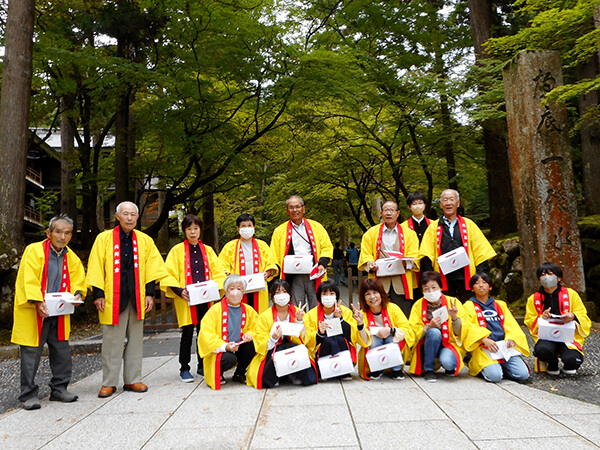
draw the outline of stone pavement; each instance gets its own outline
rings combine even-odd
[[[463,371],[457,379],[439,374],[438,383],[427,383],[420,377],[407,376],[405,380],[394,381],[389,378],[369,382],[360,380],[355,372],[352,381],[325,381],[311,387],[298,387],[286,384],[274,389],[261,391],[229,381],[220,391],[213,391],[202,382],[182,383],[178,378],[178,359],[176,355],[144,357],[144,382],[149,385],[149,392],[141,394],[119,391],[107,400],[97,396],[102,374],[98,372],[72,385],[70,389],[80,397],[76,403],[64,404],[42,399],[42,409],[35,411],[17,409],[0,416],[0,445],[2,449],[66,448],[109,449],[115,448],[136,449],[234,448],[257,449],[326,448],[486,448],[530,448],[559,449],[600,448],[600,406],[552,394],[510,381],[504,381],[496,385],[469,376]]]

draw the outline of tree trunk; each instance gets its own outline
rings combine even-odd
[[[503,235],[516,231],[517,226],[511,182],[510,165],[508,154],[507,131],[506,119],[500,120],[486,120],[482,122],[483,143],[485,151],[487,174],[490,223],[490,236],[496,236]],[[490,57],[484,50],[484,45],[491,36],[493,20],[492,0],[468,0],[471,28],[477,62]],[[478,86],[480,91],[486,91],[488,87],[482,84]]]
[[[15,264],[21,252],[23,244],[23,232],[28,134],[30,99],[32,76],[32,44],[34,21],[34,0],[9,0],[5,42],[5,52],[2,79],[2,88],[0,106],[0,271],[7,270]]]
[[[202,231],[202,242],[212,247],[219,254],[217,228],[215,223],[214,198],[213,189],[214,191],[214,183],[209,183],[202,188],[205,193],[205,199],[202,205],[202,220],[204,225]]]
[[[129,185],[129,167],[128,169],[129,160],[128,156],[129,152],[129,140],[128,136],[129,132],[129,92],[121,96],[116,114],[115,127],[116,136],[115,143],[115,195],[116,203],[118,204],[124,201],[132,201]]]
[[[74,222],[73,236],[76,236],[77,224],[77,206],[76,201],[75,178],[73,168],[76,156],[75,151],[75,139],[74,135],[75,131],[69,118],[72,107],[72,97],[60,97],[61,119],[60,124],[61,142],[61,214],[65,214],[72,218]]]

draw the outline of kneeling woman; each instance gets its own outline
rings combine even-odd
[[[304,345],[303,337],[282,336],[282,328],[277,326],[273,332],[273,325],[279,323],[303,323],[304,312],[302,307],[297,308],[290,302],[291,290],[289,283],[281,278],[272,283],[271,295],[274,305],[259,315],[254,335],[254,342],[256,353],[248,369],[247,384],[258,389],[275,387],[279,381],[273,360],[274,353],[299,345]],[[311,367],[287,376],[295,384],[309,385],[317,383],[317,374],[316,365],[311,358]]]
[[[466,353],[462,346],[462,342],[468,328],[468,323],[462,323],[465,316],[464,308],[458,299],[451,297],[447,297],[441,292],[442,282],[439,272],[428,271],[421,274],[420,285],[424,298],[417,300],[412,307],[409,322],[417,343],[412,350],[410,373],[419,375],[423,374],[426,381],[431,382],[438,381],[435,372],[437,359],[448,375],[458,375],[463,366],[463,358]],[[444,314],[443,308],[447,308],[447,314]]]
[[[350,351],[353,363],[356,364],[356,343],[363,347],[371,346],[371,339],[364,326],[362,311],[356,309],[352,306],[352,311],[341,304],[339,290],[335,282],[327,281],[320,284],[317,293],[318,305],[309,311],[304,317],[304,322],[306,329],[307,340],[306,344],[310,353],[314,355],[316,362],[321,356],[334,355],[346,350]],[[341,322],[342,334],[331,336],[327,335],[328,324],[326,320],[339,318]],[[350,378],[349,374],[342,378]]]
[[[232,380],[246,384],[246,370],[255,354],[253,335],[257,314],[251,306],[241,303],[246,285],[246,281],[238,275],[229,275],[224,282],[225,298],[211,307],[202,320],[198,342],[198,347],[200,354],[204,361],[204,371],[206,383],[213,389],[220,389],[225,382],[223,374],[237,364]]]
[[[384,371],[370,371],[365,358],[369,350],[386,344],[397,343],[405,360],[409,355],[410,348],[414,343],[413,334],[408,321],[401,309],[395,304],[390,302],[388,295],[379,280],[375,278],[364,280],[359,291],[359,299],[367,332],[371,335],[372,343],[370,347],[366,348],[361,347],[358,357],[359,369],[359,375],[364,379],[379,379]],[[391,368],[391,378],[396,379],[404,379],[403,366],[399,365]],[[373,335],[371,329],[376,327],[380,329]]]
[[[492,360],[488,352],[496,353],[499,349],[498,341],[504,341],[508,349],[513,348],[517,350],[524,356],[529,356],[530,352],[525,334],[514,318],[506,303],[489,296],[492,286],[491,278],[486,273],[477,273],[471,277],[469,284],[475,296],[464,304],[470,326],[468,335],[465,340],[465,349],[473,354],[469,364],[469,374],[475,376],[481,373],[486,381],[499,382],[503,377],[503,372],[513,379],[519,381],[523,381],[529,378],[529,370],[522,358],[518,355],[498,360]]]

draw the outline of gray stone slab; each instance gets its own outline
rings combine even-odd
[[[579,450],[596,449],[596,446],[578,436],[571,437],[559,437],[537,438],[504,439],[492,440],[474,441],[478,448],[482,450],[529,450],[533,449],[556,450]]]
[[[462,430],[472,440],[495,439],[502,439],[508,436],[515,438],[523,438],[573,436],[573,432],[543,413],[514,397],[505,399],[501,402],[494,398],[487,398],[483,397],[476,400],[465,400],[458,398],[437,403],[440,407]]]
[[[143,414],[148,411],[157,412],[172,412],[182,405],[182,404],[191,393],[192,389],[188,389],[187,395],[167,390],[163,390],[159,392],[151,388],[147,393],[141,393],[125,392],[108,402],[95,413],[98,414],[106,415],[121,414]]]
[[[502,399],[510,397],[505,390],[493,383],[486,382],[485,380],[465,374],[464,369],[458,377],[451,377],[447,376],[442,372],[437,373],[438,380],[434,383],[426,382],[421,376],[411,375],[411,378],[435,401],[440,401],[447,400],[451,398],[472,399],[491,398]]]
[[[392,423],[388,422],[375,425],[368,423],[360,423],[356,424],[362,450],[370,450],[368,449],[379,450],[386,448],[419,449],[472,449],[476,448],[459,428],[454,425],[451,420],[445,419],[443,420],[409,421]]]
[[[357,423],[371,423],[394,422],[409,420],[442,420],[448,418],[433,401],[421,390],[417,387],[402,389],[375,389],[346,391],[347,400],[351,410],[353,419]]]
[[[600,446],[600,415],[596,414],[568,414],[564,415],[555,415],[554,418],[559,422],[599,446]]]
[[[286,448],[295,447],[306,448],[338,446],[343,447],[358,446],[359,444],[347,406],[341,405],[332,405],[317,408],[313,405],[304,405],[300,404],[295,406],[263,406],[256,428],[251,448]]]
[[[535,407],[541,410],[547,414],[600,414],[600,406],[582,401],[568,398],[563,396],[551,393],[532,387],[512,382],[502,386],[504,389]]]
[[[205,428],[209,428],[215,426],[254,427],[260,413],[264,392],[253,393],[249,387],[248,394],[226,394],[210,396],[191,396],[175,411],[164,425],[162,429]]]
[[[32,450],[37,449],[43,446],[48,440],[47,436],[38,435],[16,436],[6,436],[0,435],[0,447],[4,450]]]
[[[169,412],[156,413],[152,412],[147,412],[142,415],[136,414],[117,414],[110,416],[110,422],[107,415],[95,414],[91,415],[47,444],[43,449],[52,449],[63,450],[67,448],[79,448],[104,450],[111,448],[133,449],[142,447],[156,432],[169,417]]]
[[[143,449],[157,450],[172,449],[184,450],[186,449],[195,450],[200,448],[229,450],[236,448],[248,448],[249,443],[253,432],[253,427],[249,427],[232,426],[230,427],[216,427],[204,428],[198,427],[179,429],[162,429],[158,431]]]
[[[345,405],[346,401],[344,397],[344,393],[339,382],[337,383],[320,383],[316,385],[308,386],[302,386],[284,385],[271,389],[266,390],[265,402],[272,406],[293,406],[298,404],[307,405],[331,405],[336,404]]]
[[[413,389],[419,385],[406,374],[405,380],[394,380],[388,377],[386,373],[384,376],[378,380],[369,380],[369,381],[358,378],[352,382],[343,382],[343,387],[346,392],[355,391],[367,391],[376,390],[378,391],[388,389],[398,390],[407,389]]]

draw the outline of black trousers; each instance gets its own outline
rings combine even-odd
[[[273,388],[280,379],[277,375],[272,358],[273,350],[269,350],[266,356],[265,363],[263,369],[262,382],[263,388]],[[290,375],[300,380],[304,386],[315,384],[317,383],[317,374],[313,366]],[[282,351],[295,346],[296,344],[290,342],[286,342],[276,346],[276,352]]]
[[[465,283],[464,279],[462,280],[447,280],[448,289],[442,292],[446,295],[458,298],[462,302],[469,300],[473,295],[472,291],[465,288]]]
[[[413,303],[413,300],[407,299],[405,295],[396,293],[394,289],[393,284],[390,284],[390,289],[388,293],[390,301],[398,306],[403,312],[407,318],[410,317],[410,314]]]
[[[223,352],[221,359],[221,375],[225,372],[233,367],[237,364],[235,374],[245,376],[247,368],[255,354],[254,342],[248,342],[239,345],[237,352]]]
[[[562,360],[565,370],[577,370],[583,362],[584,358],[582,353],[575,349],[568,348],[567,345],[561,342],[555,342],[541,339],[535,344],[534,351],[534,355],[541,361],[548,363],[548,370],[558,370],[558,357]]]
[[[194,341],[193,342],[194,330],[196,331],[196,337],[198,337],[200,328],[200,322],[208,310],[208,304],[201,304],[196,306],[197,323],[196,325],[192,324],[186,325],[181,327],[181,336],[179,354],[180,372],[190,371],[191,351]],[[203,369],[203,363],[198,350],[196,342],[196,352],[198,364],[197,368],[199,370]]]
[[[52,377],[49,384],[52,391],[65,392],[71,379],[72,365],[70,346],[69,341],[58,341],[58,317],[49,317],[44,319],[40,339],[40,343],[38,347],[20,346],[21,360],[21,393],[18,399],[23,402],[38,395],[39,388],[35,381],[35,377],[39,364],[45,342],[49,348],[49,361],[52,373]]]

